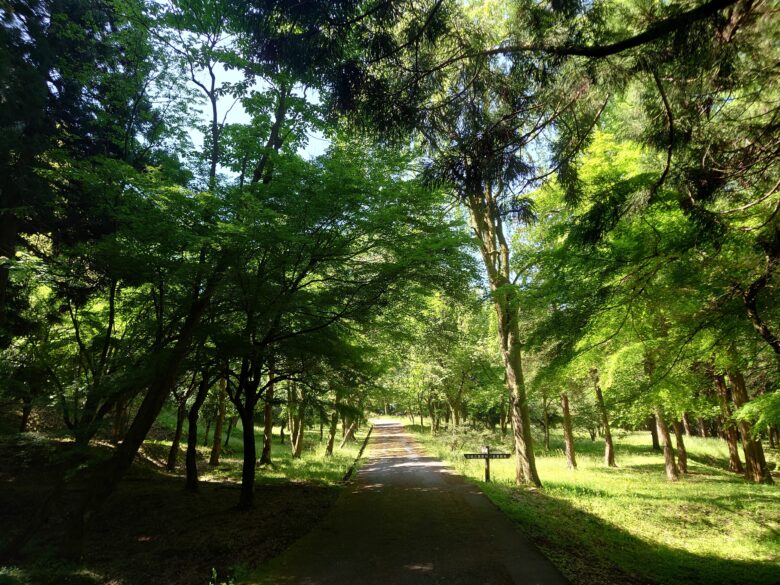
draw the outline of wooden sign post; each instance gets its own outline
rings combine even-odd
[[[485,482],[490,482],[490,459],[506,459],[510,458],[510,454],[504,453],[492,453],[489,446],[482,447],[482,452],[473,454],[469,453],[463,455],[467,459],[485,459]]]

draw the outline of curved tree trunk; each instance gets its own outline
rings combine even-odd
[[[605,464],[609,467],[616,467],[614,448],[610,428],[607,410],[604,401],[602,391],[599,384],[599,377],[597,368],[590,369],[590,375],[594,383],[594,388],[597,401],[597,405],[600,413],[605,443],[605,453],[604,458]]]
[[[563,422],[565,449],[567,460],[567,466],[571,469],[575,469],[577,468],[571,418],[567,393],[563,392],[560,396],[563,415]]]
[[[233,431],[238,418],[237,416],[231,416],[228,421],[228,428],[227,428],[225,440],[223,444],[223,448],[227,448]]]
[[[729,394],[724,375],[719,374],[714,374],[715,385],[723,423],[722,427],[725,440],[727,444],[729,453],[729,470],[736,473],[744,473],[744,469],[741,462],[737,442],[738,438],[736,429],[731,419],[731,410],[729,404]]]
[[[347,442],[351,441],[355,441],[355,437],[354,435],[357,423],[355,420],[349,427],[345,434],[343,439],[340,445],[340,448],[343,448]]]
[[[655,416],[659,435],[663,446],[664,460],[667,479],[671,481],[675,481],[679,479],[679,471],[675,462],[675,456],[668,428],[663,416],[660,407],[655,407]]]
[[[167,471],[174,471],[176,467],[180,445],[184,419],[187,417],[186,401],[179,404],[177,411],[177,415],[175,431],[171,447],[169,451],[166,467]]]
[[[186,455],[186,478],[185,489],[192,491],[196,491],[198,487],[197,452],[197,425],[199,416],[199,412],[208,394],[209,387],[208,380],[208,372],[204,370],[197,392],[194,402],[188,414],[188,439]]]

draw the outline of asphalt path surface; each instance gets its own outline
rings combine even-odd
[[[367,461],[326,518],[310,532],[251,579],[252,583],[280,585],[291,584],[311,585],[418,584],[563,585],[567,582],[550,562],[489,500],[481,491],[448,468],[439,460],[426,456],[398,422],[376,422],[368,447]]]

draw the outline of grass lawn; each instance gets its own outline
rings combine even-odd
[[[240,425],[234,432],[217,468],[208,467],[209,447],[199,446],[200,490],[194,494],[183,490],[184,445],[175,474],[163,470],[170,444],[172,413],[164,413],[152,433],[155,438],[144,443],[142,460],[138,460],[117,490],[88,526],[83,563],[77,564],[62,562],[54,553],[61,527],[54,525],[45,536],[32,543],[25,557],[10,566],[0,566],[0,585],[89,585],[104,584],[127,585],[208,583],[214,569],[219,583],[257,566],[277,555],[310,530],[329,510],[341,492],[341,479],[356,457],[368,427],[357,432],[358,443],[349,443],[341,450],[337,442],[333,457],[324,457],[325,442],[320,443],[318,429],[307,429],[302,459],[292,459],[288,436],[283,446],[275,429],[272,466],[257,467],[254,510],[237,511],[242,458]],[[55,437],[33,433],[0,437],[0,545],[22,527],[63,471],[70,444]],[[111,447],[100,443],[91,448],[93,459],[107,457]],[[263,429],[255,428],[259,457]]]
[[[727,471],[728,454],[725,443],[718,439],[686,438],[690,473],[676,483],[665,479],[662,454],[651,450],[650,433],[614,433],[618,469],[603,466],[603,442],[579,436],[576,445],[578,470],[566,469],[562,436],[551,437],[551,450],[537,449],[537,467],[544,486],[543,491],[513,487],[514,459],[491,461],[492,484],[483,483],[484,462],[464,460],[463,452],[476,452],[485,444],[509,452],[511,441],[496,434],[460,431],[456,434],[445,431],[433,438],[418,426],[408,426],[431,453],[445,461],[481,487],[494,503],[523,528],[574,584],[643,583],[676,584],[780,584],[780,486],[754,485]],[[766,450],[771,469],[778,463],[778,452]]]

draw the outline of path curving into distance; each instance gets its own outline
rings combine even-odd
[[[300,584],[305,585],[381,585],[438,583],[452,585],[566,585],[566,581],[552,564],[489,500],[479,489],[451,471],[439,460],[425,456],[399,422],[380,421],[375,424],[367,454],[368,460],[326,518],[307,535],[266,566],[248,582],[266,585]]]

